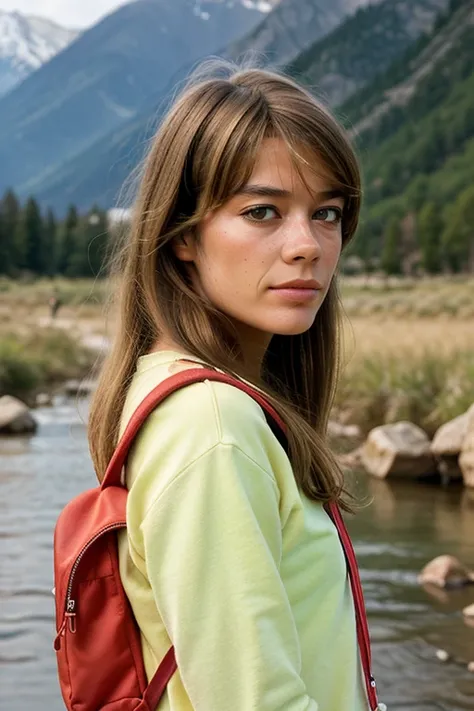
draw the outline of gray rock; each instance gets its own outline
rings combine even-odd
[[[459,465],[462,472],[464,483],[467,487],[474,487],[474,404],[468,411],[468,418],[466,435],[463,441],[461,452],[459,458]]]
[[[474,620],[474,602],[473,604],[466,606],[462,611],[464,616],[469,618],[473,618]]]
[[[458,587],[469,584],[474,582],[474,572],[470,570],[454,556],[448,555],[441,555],[430,561],[423,569],[418,577],[418,582],[422,585],[434,585],[441,588]]]
[[[39,407],[47,407],[52,406],[53,402],[52,394],[48,393],[39,393],[36,397],[36,406]]]
[[[468,424],[471,412],[474,413],[474,405],[466,412],[443,425],[436,432],[431,445],[431,451],[436,456],[442,456],[459,455],[462,449],[463,443],[468,431]]]
[[[27,406],[21,400],[8,395],[0,397],[0,434],[13,434],[32,433],[36,431],[37,427],[36,421]]]
[[[339,422],[330,420],[328,424],[328,433],[329,437],[334,438],[348,439],[357,440],[361,438],[362,434],[361,430],[359,426],[354,424],[350,425],[343,424]]]
[[[434,458],[430,450],[430,440],[423,430],[411,422],[402,421],[397,423],[380,426],[373,429],[362,447],[361,454],[362,463],[367,472],[379,478],[394,477],[408,477],[415,478],[433,473],[436,469]]]

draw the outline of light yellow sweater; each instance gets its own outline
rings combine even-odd
[[[355,617],[344,557],[336,529],[320,504],[309,501],[297,488],[288,457],[267,424],[262,410],[249,396],[229,385],[209,381],[192,385],[170,396],[148,419],[132,449],[125,472],[129,489],[127,513],[128,530],[120,538],[120,566],[123,583],[142,633],[144,661],[149,680],[173,643],[178,667],[158,711],[364,711],[368,709],[357,648]],[[169,368],[180,354],[163,352],[141,357],[131,385],[122,417],[122,430],[141,400],[169,374]]]

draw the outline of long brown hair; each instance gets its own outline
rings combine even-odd
[[[130,232],[115,262],[114,277],[120,281],[118,292],[118,328],[113,345],[102,370],[89,419],[89,443],[97,475],[101,480],[117,442],[123,405],[139,357],[147,353],[162,333],[168,334],[184,353],[196,356],[224,371],[244,375],[240,346],[228,319],[194,290],[172,248],[171,240],[196,229],[205,215],[217,208],[244,185],[250,176],[263,139],[274,136],[284,139],[298,168],[322,166],[346,198],[342,224],[344,248],[356,230],[360,206],[360,176],[357,160],[345,133],[330,113],[310,93],[288,78],[273,72],[219,63],[211,76],[208,64],[184,89],[162,121],[145,162]],[[327,425],[339,375],[340,335],[340,306],[336,276],[310,330],[298,336],[273,336],[265,360],[259,388],[263,388],[287,424],[290,457],[297,484],[310,499],[319,501],[340,500],[344,492],[343,475],[327,443]],[[314,166],[306,157],[314,155]]]

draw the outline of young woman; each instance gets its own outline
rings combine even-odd
[[[90,420],[90,444],[97,471],[102,477],[119,437],[134,410],[155,386],[191,361],[237,375],[263,391],[281,415],[288,429],[289,456],[275,437],[256,401],[231,385],[206,381],[176,392],[151,414],[134,444],[125,472],[128,489],[127,532],[120,542],[121,578],[140,628],[147,676],[151,678],[170,646],[174,645],[178,668],[159,708],[175,711],[360,711],[368,708],[357,643],[355,612],[344,555],[335,527],[323,504],[346,499],[342,476],[325,438],[338,372],[338,329],[339,307],[336,273],[341,251],[355,234],[360,204],[360,178],[357,162],[345,133],[326,109],[290,79],[259,69],[230,69],[194,81],[179,97],[161,124],[146,162],[131,231],[120,264],[120,325],[94,400]]]

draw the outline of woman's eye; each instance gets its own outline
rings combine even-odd
[[[328,223],[336,224],[340,222],[342,218],[342,213],[339,208],[334,208],[331,207],[327,208],[323,208],[319,210],[315,213],[315,219]]]
[[[251,209],[244,213],[244,216],[251,220],[256,221],[264,222],[275,218],[276,212],[274,208],[267,206],[260,206]]]

